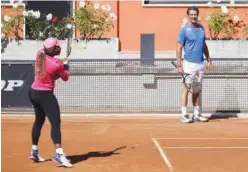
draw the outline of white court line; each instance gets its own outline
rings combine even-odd
[[[144,113],[144,114],[137,113],[133,112],[135,113],[113,113],[115,114],[109,113],[92,113],[88,114],[72,113],[62,113],[61,116],[64,117],[83,117],[86,119],[106,119],[104,118],[111,119],[168,119],[166,120],[173,119],[177,119],[182,115],[180,114],[165,114],[161,113],[155,114],[148,114]],[[27,113],[23,112],[3,112],[1,115],[2,119],[4,119],[9,118],[7,119],[13,118],[30,117],[34,117],[34,114]],[[237,118],[248,119],[248,113],[241,113],[238,115],[237,113]],[[206,116],[210,117],[212,113],[208,114],[209,113],[203,115]]]
[[[61,117],[66,118],[66,117],[71,118],[73,117],[74,118],[91,119],[108,119],[112,120],[119,119],[133,119],[154,120],[165,119],[170,120],[178,119],[179,116],[177,115],[173,115],[155,114],[157,115],[151,114],[137,114],[133,113],[127,114],[100,114],[102,113],[96,114],[63,114],[62,112]],[[35,118],[35,115],[33,114],[18,114],[4,113],[6,114],[1,114],[1,118],[4,119],[16,119],[20,118],[25,119]]]
[[[174,172],[174,170],[165,153],[155,138],[152,138],[153,141],[158,150],[164,161],[168,167],[170,171],[170,172]]]
[[[248,147],[163,147],[163,149],[248,149]]]
[[[248,138],[155,138],[158,140],[215,140],[213,139],[220,140],[247,140]]]
[[[97,121],[93,119],[62,119],[62,123],[83,123],[81,122],[86,123],[109,123],[109,121],[101,119],[97,120]],[[18,123],[16,122],[23,123],[32,123],[35,121],[31,119],[17,119],[12,121],[12,119],[7,121],[2,120],[1,123],[7,124],[10,123]]]

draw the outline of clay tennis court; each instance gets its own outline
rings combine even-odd
[[[238,118],[214,119],[206,123],[181,124],[177,118],[167,119],[89,119],[81,117],[62,117],[62,133],[63,147],[68,157],[75,166],[72,168],[64,168],[53,162],[51,158],[54,153],[53,145],[50,136],[50,124],[46,120],[40,139],[40,153],[48,161],[41,163],[35,163],[28,159],[31,146],[30,135],[33,119],[32,117],[19,117],[14,119],[2,118],[2,171],[7,172],[22,171],[29,172],[33,171],[40,172],[50,171],[57,172],[66,171],[81,172],[85,171],[90,172],[135,172],[139,171],[146,172],[229,172],[246,172],[248,168],[248,118]]]

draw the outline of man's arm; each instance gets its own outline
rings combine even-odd
[[[185,37],[185,32],[184,28],[182,28],[179,33],[177,41],[177,45],[176,54],[177,61],[178,73],[181,74],[183,73],[183,70],[181,62],[182,56],[182,52],[185,42],[186,38]]]
[[[207,64],[207,69],[209,70],[213,69],[212,68],[211,60],[209,54],[208,47],[205,41],[204,42],[204,54],[208,63]]]
[[[177,61],[177,66],[180,67],[181,67],[181,63],[182,53],[183,45],[181,43],[177,43],[177,49],[176,53]]]
[[[204,43],[204,54],[206,58],[207,62],[211,62],[209,54],[208,46],[207,45],[205,40]]]
[[[211,63],[211,61],[209,53],[208,47],[206,43],[206,36],[204,27],[200,24],[200,28],[201,26],[204,32],[204,54],[208,63]]]

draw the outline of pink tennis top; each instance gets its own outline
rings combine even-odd
[[[42,80],[39,78],[38,73],[35,73],[35,79],[31,86],[32,89],[37,90],[49,90],[53,91],[55,86],[55,81],[60,78],[64,81],[67,81],[69,78],[69,71],[68,71],[63,68],[63,64],[60,60],[50,56],[46,55],[45,58],[46,58],[45,63],[45,78]],[[36,63],[39,56],[40,52],[39,50],[36,56]],[[35,66],[36,68],[36,65]]]

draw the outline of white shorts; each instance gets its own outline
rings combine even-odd
[[[198,81],[195,81],[197,80],[190,78],[192,79],[188,79],[184,82],[189,83],[193,83],[193,81],[195,82],[199,82],[201,83],[204,77],[205,69],[205,64],[204,62],[200,63],[195,63],[189,62],[185,60],[183,62],[183,72],[185,73],[192,74],[196,76]]]

